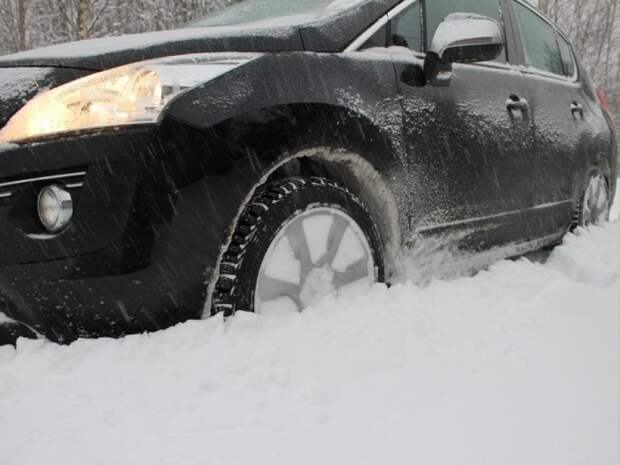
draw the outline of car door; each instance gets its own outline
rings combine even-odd
[[[390,20],[390,35],[392,44],[402,46],[392,52],[402,99],[406,143],[409,149],[412,196],[412,228],[415,235],[441,234],[470,249],[483,249],[535,237],[523,215],[529,205],[527,180],[522,179],[534,154],[532,122],[528,106],[527,81],[523,74],[510,63],[514,51],[511,21],[503,16],[503,2],[493,0],[419,0]],[[493,18],[506,30],[507,48],[496,61],[479,64],[454,64],[450,73],[445,73],[441,81],[432,85],[415,78],[420,75],[426,49],[442,19],[452,12],[476,13]]]
[[[530,5],[518,0],[511,1],[524,49],[523,72],[530,83],[531,107],[534,122],[536,153],[528,174],[531,181],[531,217],[536,216],[543,233],[549,235],[564,230],[570,223],[574,209],[575,173],[584,173],[581,165],[586,158],[591,141],[589,128],[597,121],[591,107],[591,99],[584,95],[582,86],[579,80],[572,47],[562,34]]]

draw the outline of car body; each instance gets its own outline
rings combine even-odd
[[[386,276],[393,274],[402,249],[432,239],[473,256],[496,260],[557,243],[571,227],[590,170],[603,173],[611,193],[616,189],[617,147],[610,119],[602,108],[591,83],[563,34],[530,6],[518,0],[468,0],[454,3],[441,0],[368,0],[327,2],[323,0],[268,18],[239,19],[227,13],[174,31],[101,39],[34,50],[0,58],[0,126],[11,127],[11,119],[38,94],[127,65],[145,62],[195,78],[166,104],[153,122],[64,130],[0,146],[0,310],[11,319],[54,341],[69,342],[79,337],[114,336],[161,329],[186,320],[210,315],[221,260],[245,205],[259,186],[285,175],[326,177],[338,181],[363,201],[378,226],[385,248]],[[505,47],[496,60],[477,63],[453,63],[429,80],[425,74],[432,36],[446,14],[461,11],[489,16],[499,24]],[[69,226],[56,234],[45,230],[37,217],[37,195],[49,184],[64,186],[73,197],[75,211]],[[541,58],[535,44],[552,37],[558,49]],[[487,9],[495,1],[497,12]]]

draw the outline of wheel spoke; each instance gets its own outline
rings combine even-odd
[[[349,227],[349,222],[344,218],[339,215],[334,215],[334,219],[328,237],[328,244],[325,256],[321,261],[321,264],[327,264],[331,265],[339,250],[345,233]]]
[[[603,179],[599,179],[597,182],[596,195],[595,197],[596,201],[596,206],[599,208],[603,206],[607,201],[607,196],[606,183]]]
[[[591,207],[589,198],[584,204],[583,217],[582,225],[585,226],[589,226],[591,221],[592,215]]]
[[[369,258],[367,254],[363,258],[352,264],[343,272],[335,272],[334,279],[334,284],[337,289],[367,277],[369,277]]]
[[[583,226],[588,226],[594,224],[599,224],[607,220],[607,212],[609,208],[609,199],[607,193],[607,187],[605,179],[601,176],[590,178],[590,181],[584,197],[583,210],[582,214],[583,218]]]
[[[292,222],[287,228],[286,235],[293,250],[294,255],[301,265],[301,276],[302,282],[312,268],[313,265],[307,239],[301,222]]]
[[[605,199],[603,194],[600,194],[600,197],[598,197],[592,210],[591,216],[592,218],[592,223],[596,224],[600,224],[606,220],[606,212],[608,209],[608,203],[607,199]]]
[[[594,194],[593,196],[596,201],[598,202],[599,197],[600,198],[602,191],[602,186],[599,178],[596,178],[594,181],[594,189],[593,187]]]
[[[288,296],[299,306],[300,285],[281,280],[272,278],[263,274],[259,280],[258,291],[258,295],[261,302],[267,302],[276,299],[276,298]]]

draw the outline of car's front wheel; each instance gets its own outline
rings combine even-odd
[[[337,296],[345,290],[366,287],[371,283],[383,279],[383,262],[382,243],[377,228],[364,204],[346,189],[338,184],[322,178],[289,178],[265,185],[257,192],[240,217],[230,245],[223,256],[213,299],[213,310],[229,315],[238,310],[265,313],[298,312],[316,303],[327,295]]]

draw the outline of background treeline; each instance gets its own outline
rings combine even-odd
[[[0,54],[8,53],[66,41],[105,36],[167,29],[228,5],[238,0],[0,0]],[[604,88],[608,99],[616,114],[616,121],[620,122],[620,0],[532,0],[568,34],[589,70],[597,85]]]
[[[233,3],[236,0],[0,0],[0,53],[7,53],[61,42],[128,33],[135,33],[167,29]]]

